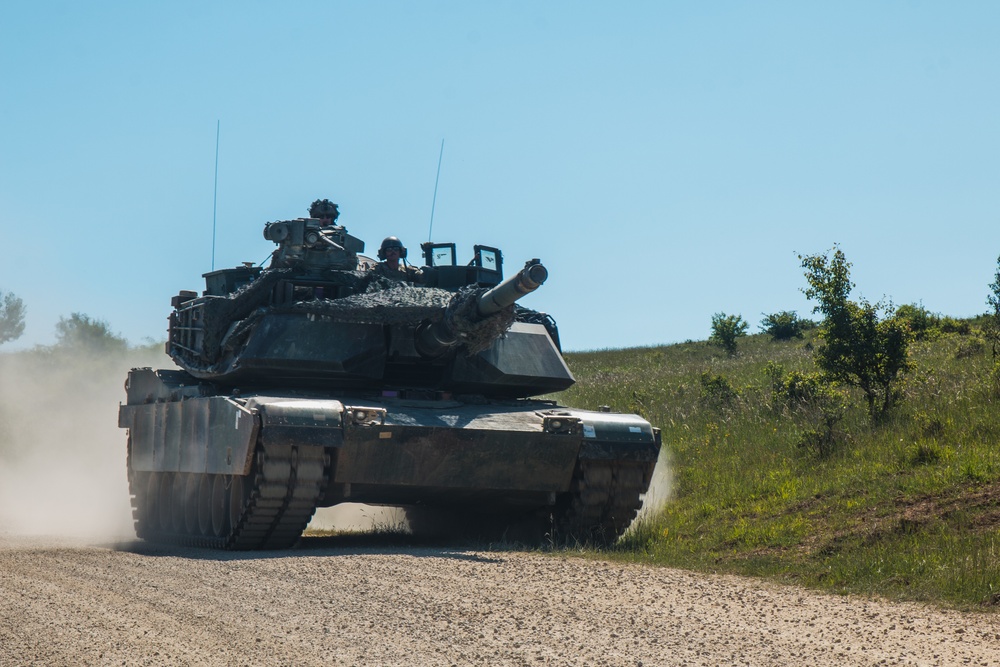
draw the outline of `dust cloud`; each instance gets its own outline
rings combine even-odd
[[[673,489],[673,482],[672,467],[670,459],[670,452],[665,444],[661,449],[660,454],[654,469],[650,486],[644,497],[642,506],[633,525],[654,519],[657,515],[661,513],[672,497]]]
[[[56,347],[0,355],[0,535],[67,537],[103,540],[134,537],[126,473],[126,432],[117,426],[118,405],[125,400],[124,384],[129,368],[141,366],[174,367],[165,353],[148,348],[109,352],[77,351]]]
[[[77,352],[56,347],[0,355],[0,536],[75,538],[91,540],[133,539],[134,535],[126,474],[126,432],[117,426],[118,405],[125,400],[124,383],[130,367],[174,368],[172,360],[154,347],[109,352]],[[361,531],[406,529],[405,513],[399,509],[348,504],[318,511],[309,528],[315,530]],[[670,499],[672,484],[667,448],[663,450],[638,520],[653,518]]]

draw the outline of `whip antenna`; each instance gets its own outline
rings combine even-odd
[[[440,174],[441,164],[443,156],[444,138],[442,139],[439,156],[439,161],[438,163],[433,196],[428,239],[429,243],[432,239],[432,234],[434,213],[436,202],[436,198]]]
[[[215,161],[215,178],[213,198],[213,221],[212,244],[212,258],[211,267],[214,272],[216,244],[216,222],[217,200],[218,169],[219,143],[220,128],[221,122],[217,119],[217,135]]]

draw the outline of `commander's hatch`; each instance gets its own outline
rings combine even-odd
[[[428,242],[421,244],[426,266],[423,270],[425,278],[424,285],[450,289],[455,289],[468,285],[477,285],[483,287],[489,287],[499,284],[503,278],[502,266],[503,262],[502,253],[498,248],[482,245],[474,245],[474,258],[465,266],[457,265],[456,245],[452,243],[434,243]]]

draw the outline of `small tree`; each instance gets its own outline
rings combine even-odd
[[[24,321],[26,310],[23,301],[12,293],[4,293],[0,290],[0,344],[18,339],[23,333],[25,325]]]
[[[907,324],[892,316],[891,304],[871,303],[863,299],[857,302],[847,299],[853,286],[849,274],[850,264],[840,249],[835,247],[831,258],[826,255],[799,256],[809,287],[803,291],[809,299],[817,301],[814,311],[824,315],[820,335],[823,343],[815,352],[816,363],[829,379],[860,388],[865,395],[869,414],[874,421],[882,418],[893,406],[899,398],[898,384],[902,375],[913,367],[908,353],[911,336]]]
[[[127,348],[127,342],[124,338],[112,333],[107,322],[90,318],[86,314],[74,313],[68,318],[61,318],[56,325],[57,344],[61,347],[77,349],[95,353],[124,352]]]
[[[734,355],[736,351],[738,338],[745,336],[749,325],[743,319],[740,315],[730,315],[720,312],[712,316],[712,333],[709,342],[723,347],[729,355]]]
[[[987,298],[987,304],[991,309],[988,313],[988,317],[984,331],[985,335],[991,343],[994,360],[996,360],[1000,346],[1000,257],[998,257],[996,272],[994,278],[994,282],[989,285],[991,293]]]
[[[795,311],[783,311],[765,316],[760,325],[761,331],[771,336],[773,341],[778,341],[791,340],[795,338],[802,338],[804,330],[807,328],[807,321],[798,317]]]

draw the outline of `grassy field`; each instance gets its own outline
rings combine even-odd
[[[971,334],[933,332],[910,349],[916,368],[906,377],[901,404],[881,424],[871,423],[861,395],[841,388],[830,398],[795,392],[775,380],[815,372],[811,349],[818,344],[814,332],[799,340],[775,342],[763,334],[744,338],[735,357],[702,341],[652,348],[570,353],[566,358],[579,383],[559,396],[561,402],[590,409],[605,403],[617,411],[639,413],[662,429],[674,476],[673,495],[663,512],[638,528],[614,549],[619,557],[699,570],[761,576],[837,592],[870,594],[985,610],[1000,605],[1000,393],[994,380],[992,352],[977,334],[974,321]]]

